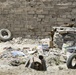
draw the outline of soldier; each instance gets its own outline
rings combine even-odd
[[[46,71],[46,63],[42,55],[39,55],[39,57],[33,57],[28,60],[25,64],[25,67],[27,67],[37,70],[42,71]]]

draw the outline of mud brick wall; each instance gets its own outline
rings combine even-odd
[[[9,29],[12,33],[14,37],[20,37],[18,36],[33,38],[37,38],[50,37],[50,34],[49,34],[52,28],[52,26],[61,26],[61,25],[69,23],[69,24],[72,23],[73,23],[75,27],[76,25],[75,26],[76,20],[76,0],[0,0],[0,29],[5,28]]]

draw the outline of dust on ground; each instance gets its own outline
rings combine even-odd
[[[44,54],[44,57],[46,61],[47,69],[47,71],[37,71],[33,69],[25,67],[25,63],[22,64],[18,66],[14,66],[10,65],[10,61],[16,59],[20,59],[22,62],[22,59],[19,58],[22,58],[23,58],[24,63],[25,62],[26,62],[28,58],[26,58],[30,56],[27,54],[26,53],[23,49],[26,47],[31,47],[32,48],[36,47],[40,44],[40,40],[38,39],[34,40],[28,39],[16,38],[18,39],[14,39],[10,41],[5,42],[1,42],[0,45],[0,75],[75,75],[76,71],[76,70],[72,69],[68,69],[66,65],[65,61],[61,55],[61,50],[60,50],[56,48],[52,49],[51,47],[48,52],[47,50]],[[20,57],[12,57],[10,52],[12,51],[10,50],[15,50],[22,51],[28,56],[26,57],[22,57],[18,58]]]

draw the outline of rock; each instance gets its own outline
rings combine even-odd
[[[16,43],[21,44],[22,42],[22,37],[17,37],[19,38],[13,38],[14,43]]]
[[[8,51],[4,51],[0,56],[0,58],[11,58],[12,56],[10,52]]]
[[[3,50],[13,51],[14,49],[11,47],[4,47]]]
[[[46,59],[47,65],[51,66],[58,65],[60,64],[60,60],[58,56],[52,55],[53,56],[48,56]]]
[[[67,56],[66,58],[66,56],[62,56],[61,54],[60,59],[60,60],[62,63],[66,63]]]
[[[18,60],[14,60],[9,63],[13,66],[19,66],[20,65],[20,61]]]
[[[63,70],[63,67],[61,66],[57,67],[60,69],[58,70]]]
[[[26,60],[25,58],[21,57],[14,59],[10,61],[10,65],[14,66],[18,66],[22,64],[25,64]]]

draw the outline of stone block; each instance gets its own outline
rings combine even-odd
[[[57,18],[57,21],[63,21],[63,18]]]
[[[44,9],[36,9],[36,14],[42,14],[43,10]]]
[[[76,9],[74,9],[73,8],[72,13],[76,13]]]
[[[42,19],[41,18],[37,18],[37,20],[39,23]]]
[[[45,29],[43,28],[40,30],[43,32],[45,32]]]
[[[46,16],[42,15],[38,15],[38,18],[44,18]]]
[[[20,28],[21,31],[25,31],[28,30],[24,27],[25,28]]]
[[[40,14],[47,15],[50,13],[48,11],[44,11]]]
[[[14,28],[14,31],[20,31],[20,28]]]
[[[71,5],[76,6],[76,2],[72,2],[74,3]]]
[[[17,25],[20,29],[22,27],[23,29],[24,25],[20,24],[22,25]]]
[[[31,15],[35,14],[35,11],[33,9],[31,12],[31,10],[27,12],[30,16]]]

